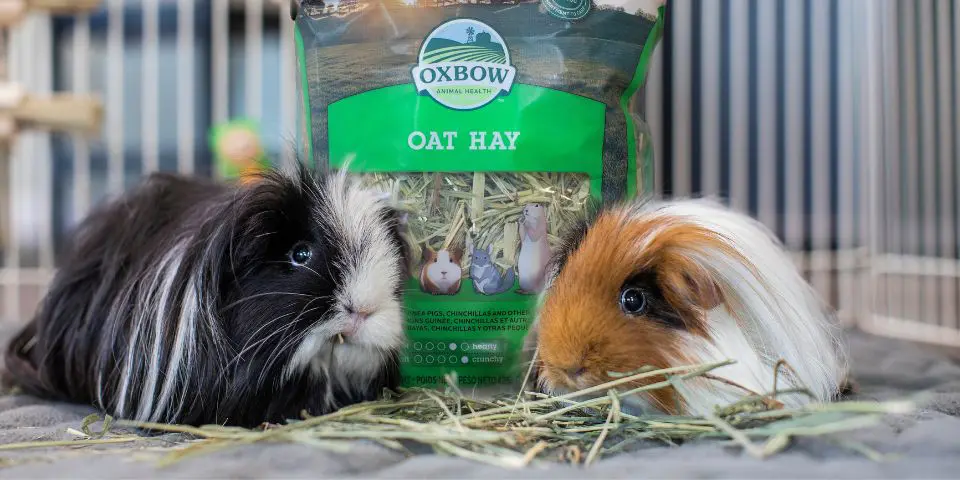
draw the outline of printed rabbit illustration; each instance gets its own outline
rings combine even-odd
[[[550,249],[548,241],[547,229],[546,208],[542,203],[530,203],[525,206],[521,215],[520,228],[521,243],[517,265],[519,280],[519,293],[528,294],[536,294],[542,291],[544,284],[546,267],[550,257]]]
[[[475,249],[472,253],[472,257],[470,271],[470,276],[473,282],[474,290],[478,293],[485,295],[495,295],[505,292],[513,286],[515,278],[513,269],[508,267],[501,276],[496,266],[491,259],[492,251],[492,247],[489,246],[485,249]]]
[[[425,246],[423,255],[424,261],[421,268],[419,279],[422,291],[436,295],[454,295],[460,290],[462,271],[460,264],[461,259],[459,252],[443,249],[435,251]]]

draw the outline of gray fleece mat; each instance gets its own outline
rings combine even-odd
[[[860,385],[862,399],[897,399],[923,390],[932,393],[915,415],[891,418],[881,426],[848,434],[844,437],[861,441],[881,452],[898,456],[881,464],[822,439],[798,441],[781,454],[765,460],[755,460],[737,449],[713,443],[691,443],[678,447],[655,445],[600,461],[588,469],[560,465],[511,472],[447,456],[429,454],[407,457],[380,447],[358,442],[352,451],[344,453],[296,445],[276,444],[239,447],[187,459],[167,467],[157,467],[156,458],[176,438],[161,437],[118,446],[94,446],[38,451],[0,451],[0,477],[9,478],[257,478],[356,477],[373,478],[551,478],[694,478],[960,478],[960,364],[939,350],[850,331],[848,338],[852,348],[854,372]],[[73,439],[68,429],[80,429],[81,419],[93,411],[86,407],[49,403],[23,396],[0,397],[0,450],[3,444],[44,439]]]

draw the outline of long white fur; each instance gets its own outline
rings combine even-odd
[[[163,421],[163,413],[170,402],[176,402],[176,410],[181,412],[185,399],[183,395],[178,399],[174,398],[176,384],[182,380],[193,359],[198,328],[197,321],[206,323],[211,332],[216,332],[214,312],[205,306],[201,291],[203,276],[209,274],[199,267],[184,273],[182,267],[188,239],[185,238],[159,260],[152,276],[145,280],[139,291],[146,292],[146,298],[133,301],[129,298],[129,292],[138,290],[131,288],[120,300],[126,299],[134,308],[132,315],[135,321],[120,375],[119,382],[120,389],[117,402],[117,412],[138,421],[152,422]],[[165,368],[161,368],[162,348],[161,339],[168,334],[166,328],[171,328],[164,319],[170,310],[176,310],[175,341]],[[149,361],[145,376],[136,376],[136,365],[145,350]],[[182,291],[175,287],[179,275],[187,273],[187,282]],[[133,397],[131,389],[135,381],[142,387],[139,397]],[[100,407],[104,409],[102,394],[97,394]],[[177,301],[175,292],[181,291],[183,296]],[[161,379],[160,394],[156,395]]]
[[[138,320],[138,328],[151,320],[147,316],[153,312],[158,320],[165,318],[165,309],[170,308],[169,301],[170,294],[175,291],[174,286],[183,256],[185,245],[181,242],[161,259],[159,267],[147,287],[142,290],[148,293],[144,303],[149,308],[155,308],[155,312],[141,311]],[[165,321],[153,321],[153,335],[149,358],[150,362],[135,418],[155,420],[149,416],[153,408],[154,395],[159,380],[160,360],[162,356],[162,343]],[[125,387],[131,380],[128,376],[124,381]],[[157,411],[163,408],[159,405]],[[174,355],[178,351],[174,348]]]
[[[783,369],[777,386],[778,390],[803,387],[809,389],[819,401],[829,401],[839,388],[847,369],[847,358],[837,336],[833,318],[812,287],[806,282],[773,234],[761,224],[750,217],[727,208],[711,200],[693,199],[659,203],[640,203],[625,213],[635,218],[661,217],[664,223],[681,222],[709,229],[741,258],[695,244],[682,247],[682,254],[693,261],[719,284],[725,303],[708,313],[706,323],[713,341],[687,334],[684,339],[686,355],[704,363],[733,359],[737,364],[716,369],[713,373],[759,393],[769,392],[773,387],[775,363],[781,359],[787,361],[794,372]],[[708,380],[691,381],[690,411],[701,414],[715,406],[743,396],[744,392],[734,387]],[[810,400],[801,394],[777,397],[788,406],[797,406]],[[657,229],[637,241],[646,245],[663,229]]]
[[[173,415],[178,416],[183,410],[186,392],[182,391],[180,398],[175,400],[173,396],[178,382],[182,381],[183,372],[194,364],[193,354],[196,348],[197,320],[206,320],[209,328],[213,329],[212,313],[200,304],[202,281],[192,277],[187,286],[178,318],[175,340],[165,375],[165,379],[155,412],[162,412],[170,401],[176,401],[176,410]],[[153,421],[159,421],[156,417]]]

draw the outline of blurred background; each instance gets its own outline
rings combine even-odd
[[[714,195],[755,215],[782,238],[809,279],[838,310],[843,322],[875,333],[959,347],[960,187],[960,7],[950,0],[668,0],[666,36],[657,48],[645,91],[647,120],[654,135],[656,195]],[[28,318],[51,276],[56,248],[69,228],[96,203],[130,185],[146,172],[161,170],[213,174],[209,130],[224,121],[245,118],[257,121],[269,156],[293,162],[298,96],[289,0],[105,0],[92,11],[76,15],[33,12],[3,37],[1,81],[18,83],[33,93],[67,92],[97,95],[106,109],[102,133],[94,138],[31,130],[21,132],[0,159],[0,321],[21,322]]]

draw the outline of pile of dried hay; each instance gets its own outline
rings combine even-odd
[[[99,418],[90,418],[83,424],[83,439],[72,441],[23,443],[0,446],[0,450],[132,441],[136,436],[114,430],[114,426],[187,434],[195,439],[170,450],[160,463],[167,464],[189,456],[238,445],[262,442],[287,442],[348,451],[353,440],[368,440],[409,454],[412,445],[426,445],[438,452],[508,468],[520,468],[539,462],[558,462],[587,465],[642,442],[655,441],[670,445],[697,439],[727,440],[742,447],[747,453],[760,459],[783,451],[794,437],[828,437],[877,461],[885,456],[860,443],[830,437],[834,434],[875,425],[886,414],[906,414],[915,408],[911,401],[881,403],[849,401],[810,405],[797,409],[787,409],[772,395],[749,394],[734,404],[717,408],[713,414],[703,417],[628,414],[620,410],[620,397],[673,386],[682,397],[685,393],[684,381],[697,377],[714,378],[707,372],[734,362],[727,362],[655,370],[650,368],[622,375],[608,383],[567,395],[552,397],[525,390],[521,395],[484,400],[465,396],[450,378],[446,391],[412,389],[390,394],[382,400],[349,406],[330,414],[293,420],[283,425],[266,425],[254,430],[214,425],[198,427],[117,421],[105,417],[103,431],[92,433],[88,426]],[[622,385],[636,385],[638,381],[655,382],[626,391],[616,391]]]

